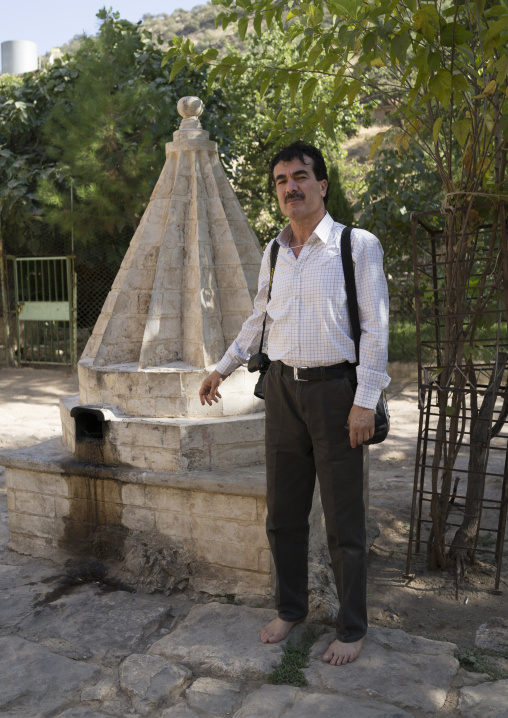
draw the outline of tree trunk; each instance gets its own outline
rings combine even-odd
[[[466,499],[464,516],[461,527],[456,531],[448,557],[456,562],[457,575],[463,575],[467,559],[471,560],[472,554],[475,547],[480,523],[485,486],[485,473],[487,465],[494,409],[497,396],[508,360],[508,354],[499,354],[481,405],[475,416],[471,415],[470,445]]]

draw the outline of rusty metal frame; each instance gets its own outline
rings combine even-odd
[[[441,333],[444,317],[440,301],[445,279],[438,276],[443,263],[439,245],[445,232],[435,223],[444,213],[431,211],[412,215],[412,234],[418,364],[418,398],[420,411],[418,437],[414,471],[411,515],[405,577],[412,578],[411,567],[413,556],[420,553],[426,523],[432,523],[425,515],[425,507],[434,495],[430,478],[436,418],[439,414],[438,393],[441,389],[435,377],[443,370],[443,340]],[[500,480],[500,494],[494,498],[482,497],[480,504],[480,519],[471,559],[474,563],[477,550],[493,555],[496,568],[493,592],[499,594],[508,508],[508,427],[506,423],[494,441],[490,438],[484,474],[490,480]],[[461,451],[467,452],[471,410],[471,397],[473,393],[480,397],[488,386],[483,376],[495,365],[490,361],[474,361],[475,385],[467,384],[461,393],[463,404],[463,426],[459,454],[462,461],[467,457]],[[486,313],[498,315],[497,326],[492,336],[482,338],[482,348],[497,352],[501,349],[508,352],[508,337],[505,312],[500,304],[498,309],[488,309]],[[464,492],[457,490],[446,525],[447,531],[461,524],[454,521],[462,515],[460,501],[465,499]],[[493,455],[499,451],[505,452],[504,471],[489,470]],[[495,535],[495,546],[491,549],[477,545],[482,532]],[[485,222],[470,231],[478,238],[483,231],[493,233],[492,225]],[[505,380],[496,394],[498,404],[506,401],[508,384]],[[505,227],[498,227],[500,255],[504,255],[506,238]],[[452,475],[466,478],[469,474],[469,465],[459,469],[456,459]],[[433,338],[423,337],[423,325],[434,326]],[[480,265],[495,258],[479,253],[475,260]],[[421,305],[424,292],[433,304],[433,309]],[[492,427],[501,410],[498,406],[493,418]],[[494,524],[486,522],[495,511]],[[451,543],[446,535],[445,550],[449,549]],[[456,315],[462,322],[467,313]],[[455,387],[449,386],[449,392],[458,391]],[[504,213],[500,211],[500,218],[504,224]],[[468,285],[467,290],[475,291],[474,286]]]

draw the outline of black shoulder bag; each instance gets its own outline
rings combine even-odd
[[[357,364],[359,364],[361,328],[359,318],[357,296],[353,262],[351,248],[351,235],[352,227],[347,227],[342,231],[341,238],[341,254],[344,273],[347,299],[349,314],[355,347]],[[375,412],[375,431],[373,437],[367,441],[362,443],[369,445],[380,443],[385,440],[388,434],[390,425],[390,420],[385,391],[382,390]]]
[[[247,368],[250,373],[259,371],[260,375],[254,389],[254,394],[257,398],[264,399],[263,388],[264,378],[271,362],[267,354],[263,352],[263,347],[265,331],[267,312],[265,311],[261,338],[259,352],[249,358]],[[267,305],[270,300],[275,267],[280,246],[276,239],[272,245],[270,255],[270,275],[267,299]]]

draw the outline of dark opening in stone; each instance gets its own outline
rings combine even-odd
[[[103,442],[105,437],[104,432],[104,417],[101,410],[82,406],[78,406],[71,409],[71,416],[75,418],[76,438],[76,442],[80,443],[89,440],[93,440]]]

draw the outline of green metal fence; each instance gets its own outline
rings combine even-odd
[[[14,290],[16,310],[16,331],[17,337],[16,358],[18,363],[66,365],[74,366],[76,362],[76,343],[77,339],[76,320],[76,284],[72,257],[68,256],[52,257],[10,257],[14,264]]]

